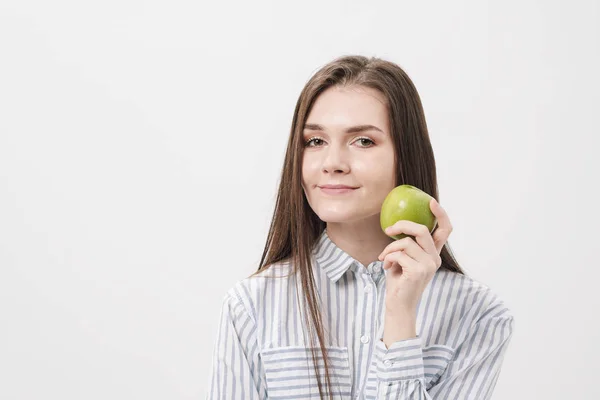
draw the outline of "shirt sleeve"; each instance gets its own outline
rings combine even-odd
[[[263,366],[259,354],[256,325],[254,320],[249,314],[241,301],[233,293],[229,293],[225,296],[222,306],[219,326],[212,356],[212,363],[209,381],[209,386],[206,396],[206,400],[267,399]]]
[[[457,399],[466,400],[490,400],[499,375],[504,355],[512,335],[514,318],[505,310],[499,315],[487,315],[480,319],[471,327],[463,343],[459,346],[439,379],[427,390],[424,358],[437,356],[423,354],[422,338],[418,337],[395,342],[388,349],[381,339],[377,341],[377,357],[378,399],[413,400]]]

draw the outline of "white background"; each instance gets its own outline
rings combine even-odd
[[[339,55],[356,53],[383,57],[404,67],[422,95],[438,168],[440,200],[455,227],[449,242],[466,273],[497,291],[515,314],[515,331],[493,399],[600,399],[597,377],[599,352],[598,225],[600,70],[600,7],[598,1],[464,1],[410,2],[306,1],[298,2],[106,1],[100,2],[3,0],[0,4],[0,399],[204,399],[220,307],[227,288],[256,270],[266,239],[295,102],[304,84],[319,67]]]

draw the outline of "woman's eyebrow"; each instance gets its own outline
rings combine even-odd
[[[350,127],[345,130],[345,133],[354,133],[367,131],[371,130],[375,130],[380,132],[383,133],[383,131],[375,126],[373,125],[365,124],[367,125],[359,125]],[[316,124],[305,124],[304,129],[305,130],[310,130],[325,131],[325,130],[322,125]]]

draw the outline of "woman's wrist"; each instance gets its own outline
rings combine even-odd
[[[383,341],[388,349],[395,342],[417,337],[416,328],[416,313],[408,310],[398,311],[390,312],[386,311],[384,323],[383,337]]]

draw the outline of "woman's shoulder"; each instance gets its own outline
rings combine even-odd
[[[441,296],[445,296],[454,300],[453,303],[465,309],[477,314],[478,318],[491,317],[497,317],[513,319],[513,314],[510,308],[500,294],[491,287],[482,281],[472,276],[444,269],[440,269],[437,274],[436,285]]]
[[[295,272],[290,262],[282,261],[273,264],[237,281],[227,292],[225,296],[225,301],[231,301],[242,304],[246,310],[251,316],[256,317],[258,311],[257,306],[263,304],[267,301],[276,301],[273,297],[281,293],[282,287],[286,288],[293,282],[295,282]],[[287,293],[286,289],[283,293]]]

